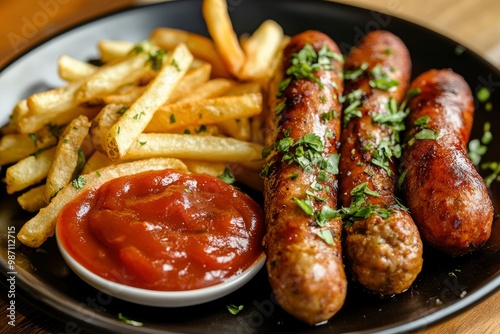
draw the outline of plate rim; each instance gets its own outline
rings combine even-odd
[[[16,287],[22,285],[21,289],[16,289],[16,296],[48,315],[63,322],[75,321],[84,329],[107,331],[111,333],[118,331],[122,333],[178,333],[153,328],[135,327],[126,324],[116,319],[112,319],[95,312],[91,315],[93,321],[87,321],[71,314],[71,310],[67,309],[66,304],[57,299],[47,298],[38,290],[33,290],[29,280],[16,280]],[[379,327],[355,332],[359,334],[375,333],[379,334],[398,333],[428,328],[466,311],[494,294],[500,290],[500,270],[492,275],[492,279],[475,291],[450,305],[418,318],[409,322],[402,321]],[[170,5],[181,0],[167,0],[153,3],[140,3],[136,5],[131,5],[94,16],[55,32],[16,54],[0,67],[0,76],[18,61],[47,43],[61,36],[99,21],[105,20],[126,13],[151,7],[161,7]],[[333,0],[291,0],[295,2],[327,3],[332,6],[340,6],[357,11],[378,13],[390,16],[400,22],[425,31],[447,41],[459,45],[463,45],[450,37],[419,23],[397,15],[387,14],[372,8],[363,7]],[[477,52],[464,45],[465,49],[476,61],[480,62],[496,75],[500,77],[500,68],[496,66]],[[0,256],[0,268],[4,269],[0,273],[7,278],[8,277],[7,262]],[[20,269],[17,273],[18,278],[26,270]],[[201,0],[182,0],[185,2],[197,2]],[[99,325],[108,325],[113,327],[103,327]],[[281,3],[285,0],[277,0]],[[43,306],[49,306],[49,310]],[[2,285],[6,286],[4,281]]]

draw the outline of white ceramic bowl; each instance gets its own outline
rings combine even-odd
[[[222,283],[208,287],[193,290],[179,291],[165,291],[151,290],[133,287],[111,281],[101,277],[88,270],[74,259],[65,249],[57,236],[57,227],[56,229],[56,235],[58,247],[64,259],[70,268],[84,281],[95,288],[113,297],[138,304],[161,307],[178,307],[195,305],[205,303],[222,297],[240,288],[252,279],[261,269],[265,263],[266,258],[264,253],[246,270],[240,274]]]

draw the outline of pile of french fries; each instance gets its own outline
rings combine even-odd
[[[258,189],[262,187],[259,175],[262,165],[262,122],[266,112],[265,96],[268,83],[278,63],[278,55],[288,39],[279,25],[271,20],[265,21],[254,33],[238,37],[233,29],[225,0],[204,0],[202,10],[210,37],[186,31],[160,27],[151,32],[149,38],[139,43],[126,41],[100,40],[97,46],[103,66],[97,66],[63,55],[58,59],[58,75],[68,83],[61,87],[35,94],[19,102],[12,111],[9,123],[1,129],[0,150],[0,166],[7,166],[5,181],[8,194],[16,194],[22,209],[39,213],[24,226],[18,236],[21,241],[31,247],[38,247],[53,233],[57,216],[65,203],[75,196],[76,180],[83,180],[97,186],[110,177],[97,178],[105,172],[115,176],[131,174],[157,166],[174,166],[195,173],[221,174],[230,167],[236,179]]]

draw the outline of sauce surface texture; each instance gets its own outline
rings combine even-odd
[[[64,207],[58,219],[58,236],[68,253],[79,263],[97,275],[116,282],[136,287],[155,290],[170,291],[190,290],[210,286],[224,281],[248,268],[259,256],[263,250],[261,243],[264,231],[263,214],[260,206],[249,197],[216,177],[205,175],[193,175],[172,170],[162,170],[142,173],[113,180],[94,190],[87,190]]]

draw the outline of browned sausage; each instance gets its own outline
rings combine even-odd
[[[406,121],[407,125],[406,142],[401,166],[403,187],[407,203],[415,221],[421,232],[422,238],[437,249],[452,255],[462,255],[476,249],[485,243],[490,236],[493,218],[493,207],[484,182],[467,156],[466,144],[469,139],[474,112],[473,99],[469,86],[461,76],[449,70],[431,70],[422,74],[412,82],[411,89],[419,89],[420,93],[409,101],[408,105],[411,111]]]
[[[399,157],[400,147],[398,140],[398,133],[403,125],[404,113],[398,113],[395,107],[404,99],[409,83],[411,71],[411,62],[407,48],[399,38],[387,31],[373,31],[365,36],[360,45],[352,50],[346,61],[346,77],[344,119],[341,141],[341,154],[339,184],[339,199],[346,212],[344,219],[346,236],[345,243],[349,265],[355,279],[367,288],[381,295],[390,295],[403,292],[409,288],[421,270],[422,266],[422,244],[418,230],[406,208],[402,207],[397,200],[395,194],[398,175],[396,163]]]
[[[264,240],[268,259],[267,266],[270,283],[277,300],[284,310],[306,323],[315,324],[329,319],[343,306],[347,288],[341,252],[341,241],[342,223],[340,218],[330,216],[336,206],[338,156],[337,147],[340,130],[340,107],[339,98],[343,92],[342,64],[338,47],[328,36],[316,31],[306,31],[291,38],[283,53],[283,62],[272,87],[271,112],[269,123],[273,128],[272,143],[263,173],[264,179],[264,199],[267,230]],[[318,54],[321,66],[313,65],[318,63]],[[309,68],[301,73],[295,72]]]

